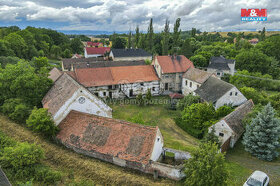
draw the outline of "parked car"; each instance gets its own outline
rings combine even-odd
[[[244,184],[243,186],[267,186],[269,183],[269,177],[264,172],[258,171],[256,171],[251,174],[251,175]]]

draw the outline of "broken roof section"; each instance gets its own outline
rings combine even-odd
[[[68,147],[82,151],[85,153],[99,153],[111,159],[114,157],[129,161],[141,163],[145,165],[148,164],[152,154],[157,134],[158,127],[144,126],[124,121],[83,113],[75,111],[71,111],[63,121],[59,124],[60,131],[57,137],[62,143]]]

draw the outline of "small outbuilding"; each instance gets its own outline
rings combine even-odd
[[[215,135],[218,136],[221,143],[221,151],[224,152],[230,147],[233,148],[238,139],[239,139],[245,130],[243,126],[243,125],[242,121],[247,114],[253,109],[254,104],[252,100],[248,100],[243,104],[238,107],[232,112],[215,124],[207,129],[210,133],[214,126],[215,128]]]

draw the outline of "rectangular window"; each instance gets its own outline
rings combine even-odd
[[[188,85],[188,81],[186,79],[185,83],[186,87]]]
[[[97,96],[98,98],[99,94],[98,93],[94,93],[96,97]]]
[[[168,87],[168,83],[165,83],[165,90],[168,90],[169,86]]]
[[[152,87],[152,91],[155,91],[155,87]]]
[[[190,82],[190,87],[192,87],[192,82]]]
[[[103,96],[106,96],[106,92],[103,92]]]
[[[235,92],[235,96],[239,95],[238,94],[238,92]]]
[[[230,92],[230,96],[232,96],[232,92]]]
[[[217,72],[217,75],[220,76],[220,72]]]
[[[141,86],[144,86],[144,83],[140,83]]]
[[[223,133],[219,133],[219,136],[223,137],[225,135]]]

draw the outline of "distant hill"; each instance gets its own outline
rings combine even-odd
[[[128,31],[114,31],[116,32],[112,31],[99,31],[83,30],[56,30],[58,31],[68,35],[104,35],[102,34],[107,35],[113,35],[111,34],[115,33],[119,34],[128,33]]]
[[[260,34],[260,32],[256,31],[233,31],[230,33],[234,33],[236,34],[244,32],[245,35],[247,35],[251,33],[254,34]],[[266,31],[266,36],[274,35],[276,34],[280,34],[280,31]],[[230,32],[218,32],[222,37],[227,37],[227,34]],[[209,32],[207,33],[213,34],[218,33],[216,32]]]

